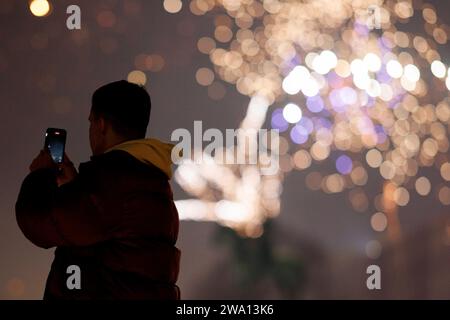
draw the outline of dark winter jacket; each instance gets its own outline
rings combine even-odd
[[[78,176],[71,182],[57,187],[55,171],[43,169],[30,173],[23,182],[16,205],[16,215],[19,226],[26,237],[37,246],[44,248],[56,247],[55,256],[46,284],[44,299],[179,299],[179,290],[176,284],[179,270],[180,252],[175,246],[179,227],[178,213],[173,201],[169,180],[171,176],[170,146],[150,138],[126,142],[101,155],[92,157],[90,162],[80,164]],[[78,266],[80,271],[81,289],[68,285],[73,271],[69,266]]]

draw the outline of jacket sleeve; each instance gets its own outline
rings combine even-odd
[[[23,181],[16,205],[16,217],[19,227],[27,238],[36,245],[43,248],[50,248],[56,246],[79,246],[90,245],[107,239],[109,224],[104,221],[104,216],[95,195],[89,191],[88,181],[84,181],[80,175],[71,182],[59,187],[57,186],[56,175],[52,170],[42,169],[30,173]]]

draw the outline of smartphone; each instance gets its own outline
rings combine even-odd
[[[51,156],[54,162],[58,164],[62,163],[64,155],[66,139],[66,130],[62,129],[54,128],[47,128],[45,135],[45,141],[44,148],[49,150]]]

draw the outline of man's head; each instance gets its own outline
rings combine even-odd
[[[151,102],[150,97],[144,87],[122,80],[116,82],[112,82],[97,89],[92,96],[92,105],[89,119],[90,123],[89,134],[90,143],[93,154],[97,155],[102,153],[113,146],[124,141],[144,138],[149,120],[151,109]]]

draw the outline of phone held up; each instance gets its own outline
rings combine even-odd
[[[63,162],[66,140],[66,134],[67,136],[66,130],[62,129],[54,128],[48,128],[46,131],[44,148],[49,150],[51,156],[53,160],[56,164],[60,164]]]

